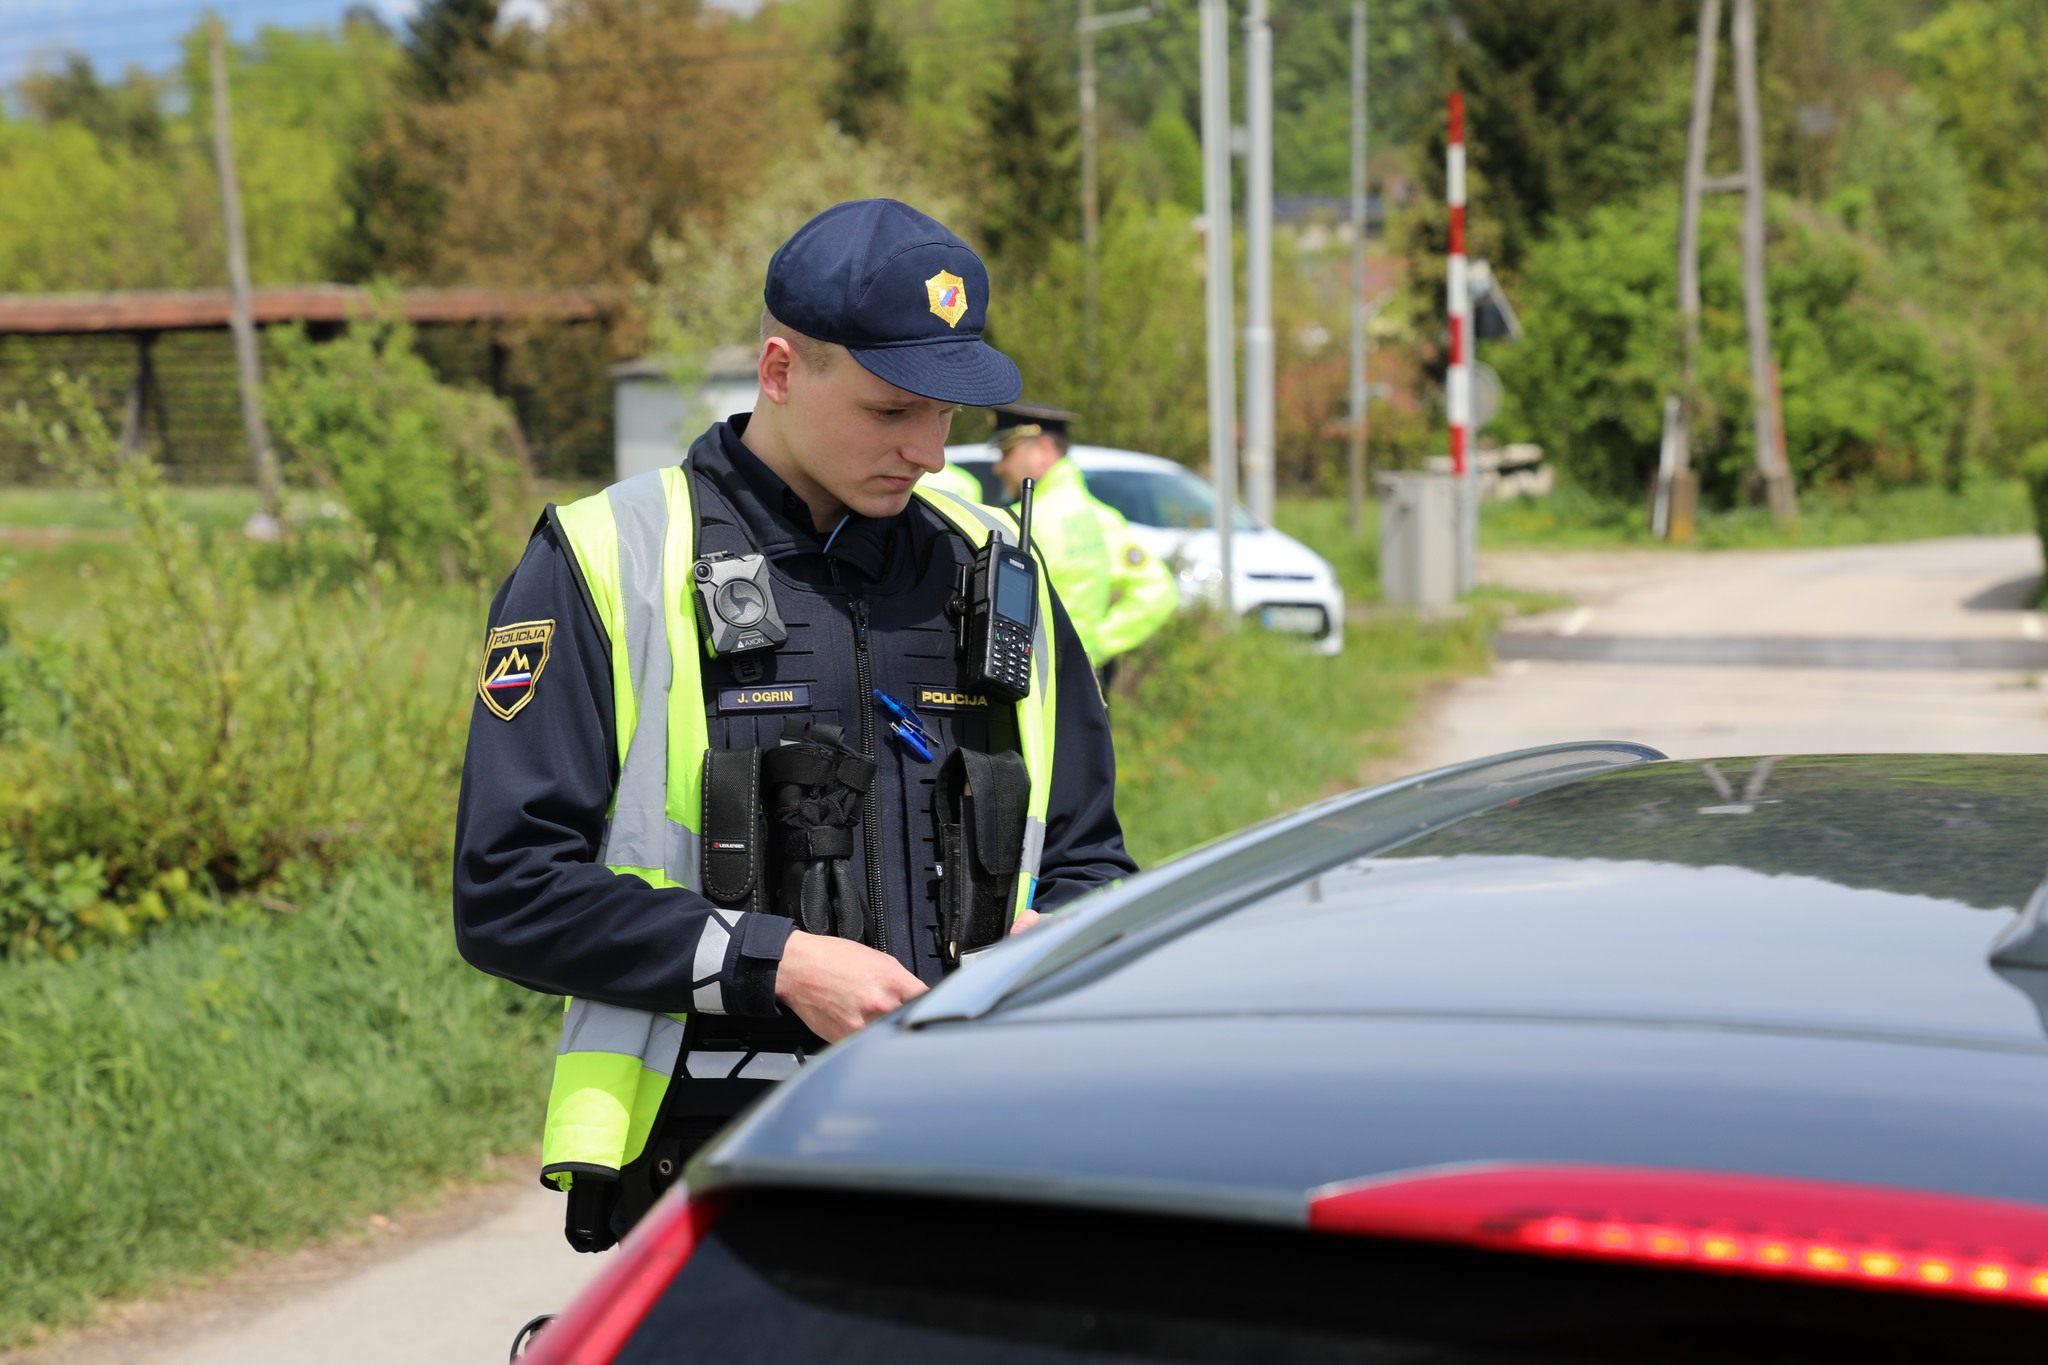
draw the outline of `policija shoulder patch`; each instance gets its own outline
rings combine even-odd
[[[485,705],[500,719],[509,721],[529,702],[549,656],[549,645],[557,623],[552,619],[493,627],[487,640],[485,656],[478,674],[478,694]]]

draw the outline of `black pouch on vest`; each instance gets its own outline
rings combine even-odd
[[[850,870],[855,827],[860,823],[863,799],[873,784],[876,765],[845,745],[843,727],[789,718],[780,747],[761,751],[761,778],[766,787],[768,817],[773,827],[776,874],[775,911],[797,922],[804,931],[862,941],[866,938],[867,908],[863,892]]]
[[[702,893],[719,907],[758,913],[770,909],[771,879],[764,862],[769,853],[766,813],[761,798],[761,750],[751,749],[708,749],[705,756],[701,857]]]
[[[940,900],[942,958],[949,969],[958,965],[962,954],[999,942],[1010,926],[1021,867],[1031,781],[1022,755],[1012,752],[990,754],[961,748],[948,757],[934,786],[934,811],[941,849]]]

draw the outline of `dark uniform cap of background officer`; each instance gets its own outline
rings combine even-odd
[[[840,203],[814,217],[777,250],[769,264],[764,292],[765,307],[778,320],[808,337],[844,346],[865,369],[901,389],[945,403],[981,407],[1013,401],[1023,388],[1017,366],[982,340],[989,295],[988,273],[976,253],[938,221],[896,200],[878,199]]]
[[[1078,420],[1078,413],[1041,404],[1009,403],[992,408],[996,426],[989,439],[996,446],[1005,448],[1018,441],[1040,435],[1064,438],[1070,436],[1070,426]]]

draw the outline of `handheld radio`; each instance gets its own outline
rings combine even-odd
[[[965,610],[960,621],[967,662],[967,686],[1015,702],[1029,695],[1038,600],[1036,563],[1029,550],[1034,481],[1023,481],[1019,518],[1020,543],[1015,547],[992,535],[965,572]]]

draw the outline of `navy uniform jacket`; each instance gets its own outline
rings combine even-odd
[[[615,874],[596,860],[619,767],[608,641],[596,619],[571,552],[545,523],[492,603],[490,624],[556,621],[546,663],[525,705],[507,722],[475,703],[458,810],[453,885],[457,945],[471,965],[536,990],[660,1012],[692,1009],[694,958],[710,903],[686,888],[653,888],[638,877]],[[745,416],[714,427],[691,451],[692,467],[720,484],[721,500],[744,524],[745,534],[787,580],[846,582],[952,594],[905,560],[948,531],[918,500],[896,518],[849,517],[828,539],[815,532],[806,505],[740,442]],[[1035,907],[1046,910],[1134,871],[1114,810],[1115,764],[1107,719],[1087,658],[1064,610],[1054,599],[1059,702],[1047,828]],[[765,1019],[783,1017],[774,997],[776,967],[793,922],[778,915],[752,914],[731,934],[719,982],[728,1015]],[[890,943],[892,955],[927,982],[938,979],[939,965],[910,936]],[[890,633],[877,629],[871,649],[889,651]],[[876,809],[884,822],[907,818],[881,802]],[[721,686],[707,662],[706,694]],[[851,698],[833,702],[843,715]]]

